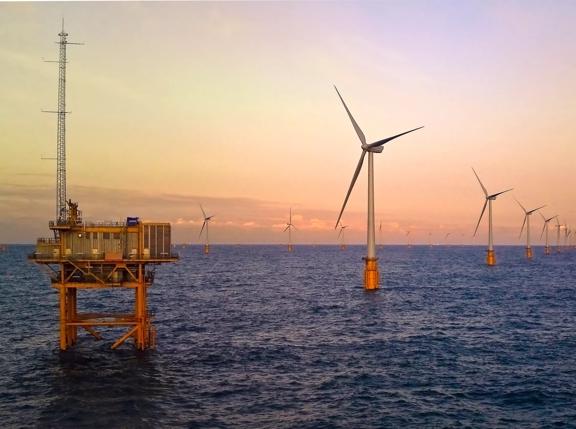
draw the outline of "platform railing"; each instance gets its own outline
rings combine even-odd
[[[100,252],[96,254],[86,253],[72,253],[67,255],[54,252],[54,249],[59,250],[59,244],[55,243],[51,249],[38,249],[34,252],[28,255],[28,258],[40,261],[44,260],[51,261],[81,261],[88,260],[113,262],[117,259],[106,259],[105,252]],[[150,260],[155,261],[179,259],[179,254],[174,252],[163,254],[157,256],[151,255],[138,255],[136,254],[122,255],[119,260],[130,262],[131,261],[135,261]]]

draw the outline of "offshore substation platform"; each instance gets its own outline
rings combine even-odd
[[[156,265],[178,260],[178,256],[171,253],[171,224],[142,222],[137,218],[127,218],[126,222],[113,222],[97,223],[83,222],[77,203],[69,201],[65,218],[49,222],[49,227],[55,234],[55,238],[38,238],[35,252],[29,257],[35,262],[48,268],[52,285],[59,293],[60,339],[60,350],[66,350],[77,342],[78,328],[82,328],[97,339],[103,339],[97,330],[99,326],[128,328],[126,332],[112,344],[112,350],[121,345],[129,338],[133,338],[137,349],[142,350],[154,347],[156,334],[148,308],[147,292],[154,279]],[[133,289],[134,295],[133,312],[126,314],[100,313],[78,313],[78,290],[97,289],[103,290],[112,288]]]
[[[56,179],[56,220],[49,222],[49,227],[53,232],[53,238],[38,238],[34,253],[29,256],[31,260],[47,268],[53,286],[59,292],[60,350],[66,350],[77,342],[79,327],[98,339],[103,338],[98,327],[123,327],[127,331],[111,345],[113,350],[132,337],[137,349],[144,350],[155,346],[155,332],[148,306],[147,290],[152,285],[157,264],[177,261],[179,257],[171,252],[171,225],[167,223],[142,222],[137,218],[128,217],[125,222],[84,222],[78,204],[66,198],[66,166],[65,121],[67,112],[65,100],[66,66],[66,45],[76,43],[68,42],[63,21],[59,44],[59,61],[49,61],[59,63],[58,110],[47,112],[57,114],[57,158],[49,158],[57,160]],[[128,313],[79,313],[78,304],[79,290],[109,290],[118,288],[134,290],[133,311]]]

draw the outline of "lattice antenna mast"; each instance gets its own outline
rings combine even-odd
[[[45,111],[57,114],[57,155],[56,159],[57,165],[56,190],[56,217],[57,221],[65,221],[67,218],[66,200],[67,202],[66,186],[66,114],[71,112],[66,112],[66,66],[67,62],[66,51],[66,46],[70,44],[79,45],[83,45],[83,43],[74,43],[67,40],[68,33],[64,31],[64,21],[62,18],[62,29],[59,35],[60,39],[57,43],[60,45],[59,52],[59,61],[46,61],[49,62],[57,62],[59,65],[58,88],[58,109],[55,111]]]

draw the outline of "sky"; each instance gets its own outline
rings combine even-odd
[[[33,243],[37,237],[49,236],[48,223],[55,214],[55,162],[40,159],[56,152],[56,116],[40,111],[57,107],[57,65],[41,61],[57,59],[61,18],[71,41],[85,44],[68,47],[67,90],[67,196],[78,202],[86,220],[114,220],[136,215],[145,220],[172,222],[175,243],[198,243],[202,219],[199,203],[214,217],[210,232],[213,243],[285,243],[288,235],[282,232],[292,207],[295,243],[337,243],[334,225],[361,152],[359,141],[332,85],[336,85],[370,142],[420,126],[426,127],[389,143],[375,158],[375,193],[379,243],[485,244],[488,219],[483,220],[476,237],[472,237],[485,197],[470,167],[474,167],[490,193],[515,188],[494,202],[495,244],[519,244],[523,213],[514,198],[530,209],[545,204],[545,216],[560,215],[560,222],[576,225],[576,189],[574,185],[576,90],[576,1],[443,1],[309,2],[0,2],[0,243]],[[343,216],[348,244],[366,242],[366,169],[362,171]],[[536,215],[532,221],[534,243],[538,243],[543,221]]]

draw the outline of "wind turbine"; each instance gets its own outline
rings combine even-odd
[[[346,245],[345,246],[344,231],[349,226],[347,225],[343,225],[341,222],[339,228],[340,228],[339,232],[338,237],[340,240],[340,249],[345,251]]]
[[[568,250],[568,240],[571,234],[571,230],[570,230],[568,225],[566,222],[565,226],[565,230],[564,245],[564,249]]]
[[[376,290],[379,286],[379,275],[375,244],[374,196],[374,180],[373,153],[381,153],[383,150],[383,145],[401,136],[413,132],[423,127],[419,127],[369,144],[368,145],[364,134],[356,122],[336,87],[334,87],[346,111],[360,141],[362,152],[335,226],[337,228],[349,197],[362,167],[366,155],[368,152],[368,186],[367,229],[367,255],[364,259],[365,263],[364,280],[364,284],[365,290]]]
[[[383,246],[382,233],[382,220],[380,220],[379,223],[379,236],[380,248],[384,247]]]
[[[492,266],[496,264],[496,260],[493,245],[493,238],[492,215],[492,201],[496,200],[497,197],[502,194],[511,191],[512,189],[505,190],[498,193],[489,195],[486,189],[482,183],[479,177],[473,167],[472,169],[485,195],[485,202],[483,207],[473,236],[476,236],[477,231],[481,220],[485,211],[487,204],[489,213],[488,222],[488,245],[486,261],[487,265]]]
[[[291,252],[293,251],[293,247],[291,239],[291,230],[292,228],[296,229],[296,228],[292,223],[291,209],[290,207],[289,217],[289,221],[285,224],[287,225],[283,232],[288,231],[288,251]]]
[[[446,233],[446,234],[444,238],[444,240],[447,246],[449,243],[448,244],[448,239],[451,234],[451,232],[450,232]]]
[[[544,253],[545,255],[549,255],[551,254],[551,250],[549,244],[549,227],[548,223],[554,219],[555,219],[559,216],[557,215],[547,219],[540,213],[541,216],[544,221],[543,230],[542,228],[541,238],[545,231],[546,232],[545,245],[545,249]]]
[[[406,233],[407,242],[408,248],[411,248],[411,245],[409,237],[411,232],[409,229]]]
[[[209,253],[209,227],[208,229],[209,223],[214,216],[213,215],[209,216],[207,216],[201,204],[200,206],[203,216],[203,224],[201,230],[199,234],[199,238],[201,236],[204,229],[205,227],[206,229],[205,240],[204,249],[204,253],[207,254]]]
[[[526,209],[519,201],[515,199],[518,204],[521,208],[525,214],[524,219],[520,233],[519,237],[521,237],[525,225],[526,227],[526,242],[525,255],[528,260],[533,259],[533,254],[530,242],[530,218],[533,213],[546,206],[542,206],[535,209],[530,210],[526,210]]]
[[[564,226],[560,224],[557,216],[556,218],[556,227],[557,231],[556,244],[556,253],[560,253],[560,231],[562,228]]]

